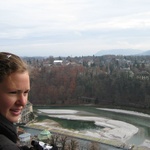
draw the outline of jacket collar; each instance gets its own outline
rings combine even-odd
[[[0,114],[0,134],[2,134],[6,136],[8,138],[15,143],[17,142],[17,135],[16,128],[14,124],[8,120],[3,116]]]

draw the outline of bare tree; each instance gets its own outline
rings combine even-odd
[[[65,150],[79,150],[79,145],[77,141],[73,139],[71,139],[69,143],[67,145],[67,149]]]
[[[66,147],[66,143],[68,139],[68,137],[66,136],[60,136],[59,141],[59,142],[62,146],[62,150],[67,150],[65,149]]]
[[[91,142],[89,146],[89,150],[100,150],[100,147],[98,143],[96,142]]]
[[[56,134],[54,135],[52,135],[51,138],[50,143],[53,145],[57,145],[58,142],[59,144],[59,141],[60,135]]]

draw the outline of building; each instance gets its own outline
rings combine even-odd
[[[24,133],[19,135],[20,145],[23,145],[21,146],[26,145],[30,145],[31,139],[31,134],[29,133]]]
[[[38,140],[42,141],[45,140],[43,141],[51,139],[51,135],[50,131],[46,130],[41,131],[38,135]]]
[[[20,121],[18,122],[23,123],[27,123],[32,120],[30,119],[33,119],[33,109],[32,105],[28,100],[28,102],[22,112]]]
[[[54,60],[53,64],[56,65],[62,65],[63,61],[64,60]]]
[[[141,71],[143,72],[139,72],[137,75],[137,79],[145,80],[149,80],[150,78],[150,74],[146,71]]]

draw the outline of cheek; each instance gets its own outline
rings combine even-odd
[[[10,98],[6,96],[2,96],[1,98],[0,96],[0,107],[1,109],[5,109],[9,108],[7,109],[11,108],[11,105],[12,107],[14,103],[13,99],[10,99]]]

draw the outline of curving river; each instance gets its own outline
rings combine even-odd
[[[145,140],[146,139],[150,140],[150,116],[148,115],[142,115],[138,114],[130,113],[130,111],[126,111],[125,113],[117,111],[112,111],[105,109],[98,109],[94,107],[49,107],[45,109],[64,109],[75,110],[84,112],[84,115],[87,116],[95,116],[104,117],[117,120],[123,121],[134,125],[139,128],[139,132],[126,142],[129,144],[139,145],[143,143]],[[89,122],[83,122],[71,121],[68,124],[67,120],[63,119],[61,119],[55,118],[55,121],[57,121],[63,126],[67,128],[84,129],[82,128],[89,129],[90,127],[90,129],[94,128],[93,129],[97,128],[92,124],[89,124]],[[39,118],[40,121],[43,117],[47,117],[47,115],[43,116],[43,113]],[[79,125],[82,124],[81,126]]]

